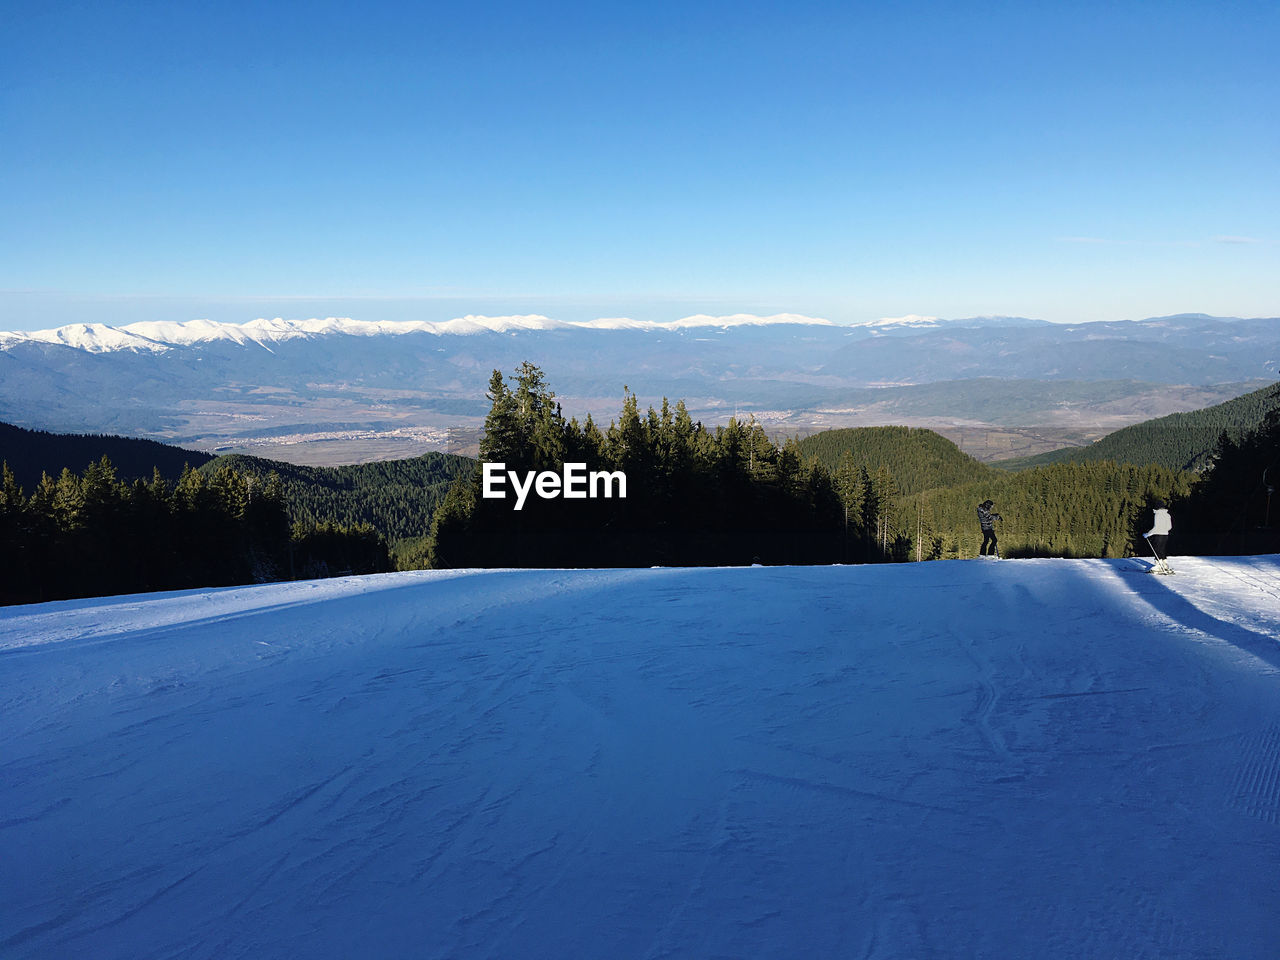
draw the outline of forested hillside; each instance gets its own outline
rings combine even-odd
[[[891,523],[909,542],[907,558],[915,559],[917,548],[922,558],[974,557],[982,540],[976,512],[977,505],[988,498],[994,500],[1001,555],[1006,556],[1123,557],[1142,548],[1141,533],[1150,526],[1149,502],[1157,498],[1167,501],[1188,494],[1194,475],[1153,465],[1142,467],[1105,461],[1085,464],[1057,464],[927,491],[895,499]]]
[[[342,573],[373,573],[392,569],[385,541],[370,526],[290,526],[279,476],[239,470],[223,462],[206,472],[185,469],[174,484],[155,471],[150,479],[125,483],[106,456],[79,473],[64,468],[56,478],[46,473],[28,494],[7,466],[0,466],[0,605],[101,595],[321,577]]]
[[[107,455],[119,477],[127,481],[151,478],[156,469],[168,480],[177,480],[187,463],[194,468],[213,460],[212,454],[180,448],[151,440],[108,435],[47,433],[0,422],[0,461],[6,462],[20,486],[34,490],[44,472],[57,478],[65,467],[78,472]]]
[[[66,468],[55,478],[46,473],[28,496],[6,466],[0,476],[0,602],[9,603],[187,587],[244,583],[278,578],[287,573],[289,535],[278,483],[222,469],[209,478],[189,469],[172,485],[157,472],[150,481],[123,482],[105,456],[79,475]]]
[[[1226,402],[1199,410],[1165,416],[1120,429],[1085,447],[1067,448],[1025,458],[1002,461],[996,465],[1005,470],[1017,470],[1057,463],[1111,460],[1136,464],[1157,464],[1168,468],[1202,471],[1208,464],[1223,433],[1237,440],[1246,433],[1259,427],[1276,402],[1280,389],[1274,384]]]
[[[1280,547],[1271,524],[1271,497],[1280,468],[1280,391],[1272,387],[1240,399],[1224,416],[1221,407],[1158,421],[1149,434],[1167,440],[1182,432],[1179,422],[1206,430],[1253,415],[1262,425],[1215,444],[1204,476],[1156,463],[1062,462],[1009,473],[977,462],[931,431],[904,427],[840,430],[778,445],[751,419],[711,429],[692,419],[682,402],[642,411],[635,395],[626,392],[620,416],[606,429],[564,418],[539,368],[526,363],[508,380],[495,370],[481,450],[484,460],[518,472],[561,471],[567,462],[626,476],[626,498],[529,498],[518,511],[510,500],[483,498],[477,461],[446,454],[336,468],[311,468],[238,456],[217,458],[170,481],[159,470],[129,483],[105,456],[82,471],[46,472],[27,489],[6,466],[0,486],[0,601],[7,602],[385,570],[391,566],[390,543],[398,566],[618,566],[870,562],[975,556],[981,538],[975,507],[994,499],[1001,553],[1013,556],[1119,557],[1142,551],[1153,500],[1171,501],[1175,524],[1171,552],[1243,552]]]
[[[803,457],[814,457],[831,472],[838,468],[845,453],[850,453],[854,466],[865,467],[870,475],[884,467],[892,476],[900,494],[912,494],[931,488],[981,480],[997,475],[997,471],[962,452],[953,442],[928,429],[899,426],[829,429],[801,440],[798,446]]]
[[[1184,551],[1205,554],[1240,554],[1280,552],[1280,499],[1274,496],[1280,478],[1280,400],[1280,395],[1261,425],[1236,438],[1224,437],[1214,453],[1213,461],[1183,502],[1174,504],[1175,526],[1173,539]]]
[[[1113,463],[1057,464],[1011,473],[981,463],[963,453],[952,442],[929,430],[903,426],[829,430],[801,441],[799,449],[835,471],[854,469],[866,480],[852,487],[852,514],[893,560],[975,556],[982,539],[976,516],[977,504],[991,497],[1002,519],[998,526],[1001,552],[1006,556],[1120,557],[1140,543],[1140,527],[1151,497],[1166,499],[1186,494],[1192,478],[1173,469]],[[869,512],[857,490],[879,488],[876,508]]]
[[[425,536],[430,528],[431,516],[454,480],[472,474],[477,463],[468,457],[435,452],[414,458],[336,467],[309,467],[237,455],[221,457],[201,468],[206,473],[226,466],[261,478],[274,471],[280,478],[285,503],[291,522],[305,526],[335,525],[344,528],[368,523],[390,543],[409,538]]]
[[[454,479],[475,469],[474,459],[437,452],[414,458],[338,467],[308,467],[241,455],[216,457],[200,451],[188,450],[150,440],[110,436],[46,433],[0,423],[0,462],[7,463],[18,485],[29,491],[36,489],[45,473],[56,479],[66,467],[76,474],[107,456],[118,479],[127,483],[140,479],[150,482],[156,471],[169,482],[177,482],[188,464],[209,478],[225,466],[263,481],[272,472],[279,474],[289,521],[308,527],[329,525],[349,528],[368,523],[389,542],[427,535],[433,511]]]
[[[733,421],[712,431],[691,420],[682,403],[641,412],[633,394],[626,397],[621,417],[607,431],[563,420],[539,369],[525,363],[509,386],[495,370],[489,394],[493,404],[481,445],[482,459],[522,470],[556,470],[567,460],[627,473],[629,494],[626,501],[531,500],[517,513],[509,501],[481,499],[478,477],[457,483],[436,515],[428,557],[434,566],[648,565],[653,564],[856,562],[974,556],[980,539],[975,507],[982,499],[994,498],[1001,513],[1000,542],[1006,555],[1123,556],[1136,550],[1149,502],[1185,495],[1195,476],[1170,469],[1114,464],[1062,464],[1010,475],[973,461],[935,433],[905,428],[835,431],[813,438],[833,469],[792,440],[779,447],[754,423]]]
[[[5,572],[0,601],[13,602],[136,591],[385,570],[392,566],[387,544],[394,545],[401,566],[422,566],[431,517],[453,480],[474,471],[474,460],[438,452],[412,459],[334,468],[312,468],[242,456],[213,457],[151,441],[109,436],[58,435],[24,429],[0,424],[0,461],[6,464],[0,496],[0,544]]]
[[[588,417],[585,423],[566,421],[539,368],[524,362],[509,382],[495,369],[489,387],[490,409],[480,447],[482,460],[516,472],[559,472],[564,463],[585,463],[587,470],[625,475],[626,497],[530,499],[517,511],[511,499],[483,498],[479,474],[455,484],[435,517],[427,556],[433,567],[498,566],[623,566],[829,562],[878,556],[859,525],[845,526],[841,499],[830,473],[815,461],[804,463],[794,439],[780,448],[771,442],[759,424],[734,421],[713,430],[693,421],[682,402],[642,412],[635,395],[627,392],[619,418],[604,432]]]

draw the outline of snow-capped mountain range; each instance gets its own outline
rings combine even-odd
[[[445,321],[379,322],[356,319],[257,319],[239,325],[208,320],[144,322],[118,326],[89,322],[34,332],[0,333],[0,420],[40,429],[120,433],[216,445],[219,438],[344,429],[383,431],[402,427],[474,425],[487,409],[484,393],[492,369],[510,371],[525,359],[541,366],[568,410],[605,420],[615,415],[625,385],[646,401],[682,398],[711,421],[735,412],[770,411],[777,417],[885,404],[884,386],[915,390],[955,381],[912,415],[991,422],[990,378],[1053,384],[1109,381],[1135,383],[1103,390],[1109,403],[1165,383],[1210,387],[1274,380],[1280,353],[1280,319],[1221,319],[1198,314],[1067,326],[1019,317],[942,318],[912,315],[856,324],[786,313],[775,315],[692,316],[661,322],[614,317],[574,323],[539,315],[467,316]],[[1132,409],[1130,422],[1173,410]],[[1025,423],[1044,423],[1043,413],[1027,410]],[[883,422],[905,422],[896,411],[885,408]],[[1034,401],[1044,411],[1069,398]],[[1201,406],[1235,394],[1198,396]],[[996,410],[997,422],[1006,422],[1015,412]]]
[[[94,353],[134,350],[161,352],[172,348],[219,341],[267,346],[285,341],[335,335],[367,337],[408,335],[418,333],[436,336],[469,336],[487,333],[587,330],[671,331],[706,327],[724,329],[743,326],[806,325],[834,326],[830,320],[787,314],[764,317],[742,314],[718,317],[696,315],[669,322],[642,321],[625,318],[603,318],[582,322],[561,321],[540,315],[484,316],[470,315],[442,322],[422,321],[365,321],[349,318],[336,318],[293,320],[260,318],[240,325],[203,319],[188,321],[146,321],[115,327],[100,323],[78,323],[57,328],[28,332],[0,332],[0,350],[22,341],[61,344]],[[903,318],[903,322],[927,321],[933,318]],[[901,322],[888,320],[872,322],[876,326]]]
[[[737,327],[838,326],[830,320],[794,314],[763,316],[740,314],[724,316],[695,315],[667,322],[604,317],[588,321],[563,321],[536,314],[501,316],[470,315],[445,321],[366,321],[349,318],[300,319],[260,318],[241,324],[198,319],[189,321],[146,321],[120,326],[88,322],[29,332],[0,332],[0,350],[22,342],[59,344],[97,353],[127,350],[162,352],[171,348],[218,341],[240,344],[255,343],[266,347],[284,341],[334,335],[367,337],[424,334],[443,337],[497,333],[589,330],[670,331],[709,328],[724,330]],[[1042,325],[1044,321],[1005,317],[953,320],[911,315],[843,325],[850,329],[862,329],[874,333],[928,330],[957,325],[1015,326]]]

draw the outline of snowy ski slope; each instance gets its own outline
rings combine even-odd
[[[710,957],[1276,958],[1280,950],[1280,557],[1174,560],[1178,577],[1149,577],[1118,561],[953,562],[867,567],[421,573],[60,603],[0,610],[0,956],[7,958]]]

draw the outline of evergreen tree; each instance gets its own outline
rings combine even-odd
[[[1280,485],[1280,391],[1273,391],[1268,396],[1270,405],[1261,422],[1255,429],[1236,435],[1224,430],[1219,437],[1211,463],[1200,481],[1188,495],[1173,505],[1174,527],[1169,546],[1183,552],[1217,554],[1280,552],[1280,500],[1274,501],[1276,488]]]
[[[276,578],[289,544],[279,480],[264,482],[226,469],[208,483],[196,471],[186,471],[173,490],[157,469],[149,481],[122,482],[110,460],[104,457],[77,475],[66,468],[56,480],[45,473],[32,496],[25,500],[11,473],[0,472],[0,526],[7,575],[0,591],[0,600],[10,603],[193,586],[213,586]],[[366,537],[363,531],[353,531],[352,538]]]
[[[16,598],[26,595],[29,589],[29,572],[31,561],[29,554],[29,532],[27,502],[13,472],[6,461],[0,464],[0,603],[14,602]]]
[[[756,423],[734,420],[712,432],[692,420],[683,401],[641,411],[636,395],[625,387],[621,414],[602,435],[591,420],[565,423],[539,370],[527,364],[518,369],[513,390],[498,375],[490,382],[491,409],[487,424],[525,446],[514,450],[498,437],[482,441],[482,451],[520,469],[559,469],[567,457],[588,464],[588,469],[619,470],[627,475],[628,499],[608,501],[532,500],[517,514],[508,501],[481,499],[474,479],[457,482],[435,517],[426,553],[433,565],[583,565],[750,562],[755,556],[775,563],[841,559],[840,503],[828,472],[815,464],[805,464],[794,442],[779,450]],[[512,428],[527,413],[533,430]]]
[[[494,369],[486,396],[491,402],[491,408],[485,420],[480,446],[481,459],[486,462],[505,462],[514,466],[522,448],[517,402],[508,389],[500,371]]]
[[[473,479],[465,481],[459,480],[451,486],[441,506],[435,513],[426,550],[426,559],[431,568],[453,568],[470,566],[476,564],[476,533],[472,528],[472,520],[478,500],[477,481]]]

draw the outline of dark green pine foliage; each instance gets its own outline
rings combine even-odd
[[[994,479],[929,490],[897,499],[894,505],[895,529],[907,539],[906,555],[914,560],[918,548],[922,557],[975,557],[982,538],[976,511],[978,503],[990,497],[1002,519],[996,527],[1003,556],[1122,557],[1145,551],[1140,535],[1150,524],[1149,502],[1156,497],[1166,501],[1187,495],[1194,481],[1194,474],[1153,465],[1142,467],[1108,462],[1061,464],[998,476]]]
[[[863,466],[872,473],[883,467],[891,474],[901,494],[912,494],[927,489],[995,478],[999,472],[964,453],[951,441],[928,429],[900,426],[828,429],[799,441],[800,452],[806,457],[813,456],[829,470],[838,470],[844,454],[849,454],[854,464]]]
[[[8,463],[19,485],[28,490],[34,489],[44,472],[57,478],[64,468],[79,470],[108,456],[118,476],[127,482],[137,479],[149,480],[156,469],[169,480],[176,480],[185,465],[199,466],[213,459],[211,454],[177,447],[151,440],[107,435],[51,433],[0,423],[0,459]]]
[[[414,551],[412,540],[427,534],[433,512],[442,501],[454,479],[471,476],[477,461],[466,457],[434,452],[419,457],[338,467],[308,467],[238,455],[224,456],[201,468],[201,472],[209,475],[225,465],[245,474],[264,478],[273,473],[278,475],[291,524],[320,529],[347,528],[353,531],[368,524],[389,543],[405,542],[405,556]]]
[[[849,545],[858,549],[851,559],[865,563],[869,558],[866,551],[875,540],[873,528],[878,529],[878,505],[874,498],[871,478],[865,466],[858,464],[850,450],[844,450],[832,476],[833,485],[841,507],[841,540],[846,545],[845,554],[850,555]]]
[[[758,423],[734,420],[713,430],[691,420],[682,402],[642,411],[634,394],[626,390],[621,413],[606,431],[563,419],[539,369],[525,364],[509,382],[496,373],[490,384],[491,411],[481,451],[514,469],[558,470],[564,460],[587,463],[589,470],[622,470],[628,478],[627,500],[542,500],[531,495],[522,511],[513,511],[513,500],[484,500],[478,474],[455,484],[438,511],[423,552],[431,566],[552,566],[686,564],[867,562],[975,556],[981,539],[975,506],[989,496],[997,502],[1001,551],[1007,556],[1121,557],[1140,551],[1151,500],[1186,497],[1196,475],[1155,465],[1141,467],[1111,462],[1062,464],[1011,474],[983,466],[931,431],[896,428],[832,432],[817,448],[832,466],[805,455],[805,442],[772,443]]]
[[[37,518],[8,464],[0,462],[0,603],[16,603],[32,594],[42,531],[37,526]]]
[[[619,418],[602,432],[591,419],[566,422],[539,368],[524,363],[508,381],[496,370],[489,386],[490,412],[481,444],[482,458],[512,470],[560,470],[563,462],[583,462],[589,470],[624,471],[627,482],[627,499],[541,499],[531,494],[520,512],[513,509],[514,499],[483,499],[479,473],[455,484],[435,515],[426,554],[432,566],[606,566],[826,562],[873,555],[860,526],[845,534],[842,503],[829,471],[815,461],[804,461],[796,443],[775,446],[757,423],[734,421],[712,430],[693,420],[682,402],[641,411],[636,396],[626,389]]]
[[[149,478],[123,482],[106,456],[79,475],[66,468],[55,478],[46,473],[27,497],[7,464],[0,465],[0,603],[18,603],[161,590],[244,584],[302,577],[381,572],[392,568],[384,538],[368,524],[349,526],[327,524],[291,530],[285,504],[285,486],[277,474],[240,471],[223,462],[209,473],[186,468],[173,484],[156,469]]]
[[[520,434],[520,419],[515,398],[508,389],[504,377],[495,369],[486,395],[492,406],[485,420],[480,446],[481,461],[495,463],[508,463],[511,469],[520,469],[519,458],[525,455],[525,445]]]
[[[1275,493],[1280,487],[1280,395],[1280,391],[1272,393],[1271,406],[1259,427],[1234,438],[1225,431],[1220,437],[1211,463],[1190,494],[1171,506],[1174,523],[1169,549],[1185,553],[1218,555],[1280,552],[1280,497]]]
[[[1085,447],[1061,449],[1035,456],[999,462],[1002,469],[1017,470],[1057,463],[1109,460],[1139,464],[1157,464],[1173,469],[1202,471],[1218,456],[1222,436],[1233,442],[1264,426],[1268,413],[1275,409],[1279,388],[1275,384],[1205,409],[1161,417],[1120,429]]]
[[[389,571],[393,565],[384,539],[369,523],[362,523],[351,526],[323,523],[316,525],[295,525],[291,537],[290,560],[295,578],[310,579]]]
[[[188,468],[173,485],[156,469],[149,480],[122,481],[106,456],[78,475],[66,468],[55,478],[45,473],[28,498],[6,466],[0,477],[0,550],[3,561],[0,600],[7,603],[26,602],[166,589],[247,583],[280,578],[288,556],[289,536],[279,479],[249,476],[225,467],[209,478]]]

